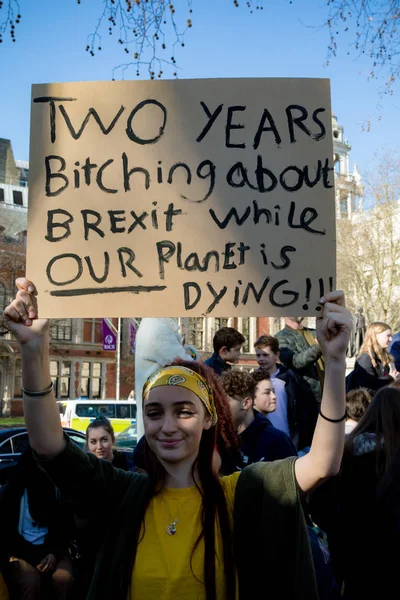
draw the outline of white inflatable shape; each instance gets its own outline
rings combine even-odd
[[[180,358],[184,360],[194,360],[182,344],[178,322],[171,318],[143,318],[139,326],[136,337],[135,350],[135,396],[137,404],[137,437],[138,441],[144,434],[142,406],[142,392],[144,384],[148,378],[152,374],[162,367],[172,362],[176,358]],[[188,347],[189,351],[195,350]],[[197,353],[196,359],[200,358]]]

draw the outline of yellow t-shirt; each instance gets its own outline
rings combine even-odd
[[[205,591],[203,583],[204,555],[204,541],[202,540],[191,558],[193,549],[201,530],[201,494],[194,485],[192,488],[176,489],[167,488],[159,495],[152,499],[146,512],[143,539],[139,543],[127,600],[205,600]],[[217,528],[216,543],[216,574],[217,600],[226,600],[225,589],[222,540]],[[236,486],[240,472],[219,479],[223,487],[230,517],[232,522]],[[175,535],[169,535],[165,529],[177,518]]]

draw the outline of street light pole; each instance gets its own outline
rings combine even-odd
[[[105,320],[108,326],[113,332],[116,336],[116,400],[120,400],[120,374],[121,352],[121,318],[118,318],[118,323],[116,328],[111,319],[107,318]]]
[[[118,318],[117,335],[117,344],[116,379],[116,401],[120,400],[120,373],[121,351],[121,318]]]

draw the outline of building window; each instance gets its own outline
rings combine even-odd
[[[85,319],[83,326],[83,343],[102,344],[102,319]]]
[[[71,361],[60,361],[54,360],[50,362],[50,371],[51,379],[53,383],[55,396],[59,399],[64,398],[69,398],[70,394],[71,374]]]
[[[72,341],[72,319],[58,319],[52,321],[51,330],[51,336],[53,340]]]
[[[85,361],[82,362],[81,371],[80,396],[82,398],[96,398],[101,399],[102,368],[102,363],[98,362],[93,362]]]
[[[245,338],[245,341],[242,347],[242,353],[249,353],[250,351],[250,318],[240,318],[239,321],[238,328],[239,330]]]
[[[4,202],[5,200],[4,188],[1,188],[0,186],[0,202]]]
[[[14,385],[14,390],[13,394],[14,398],[21,398],[22,396],[22,365],[20,360],[16,360],[15,368]]]
[[[342,199],[340,202],[340,213],[343,215],[347,215],[348,209],[347,205],[347,201],[346,199]]]
[[[203,350],[204,334],[204,320],[201,316],[200,318],[188,318],[188,329],[186,338],[186,342],[194,347],[199,350]]]
[[[21,191],[13,190],[13,201],[14,205],[23,206],[23,196]]]
[[[6,287],[5,286],[1,281],[0,283],[0,312],[4,311],[5,308],[7,303]]]
[[[215,318],[214,321],[215,332],[225,327],[228,327],[228,323],[229,319],[227,318]]]

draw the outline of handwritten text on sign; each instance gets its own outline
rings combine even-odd
[[[31,131],[28,255],[28,276],[35,281],[40,293],[41,315],[51,317],[80,317],[212,315],[222,316],[315,314],[320,296],[335,285],[335,217],[333,161],[329,84],[328,80],[284,79],[229,79],[152,82],[118,82],[33,85]]]

